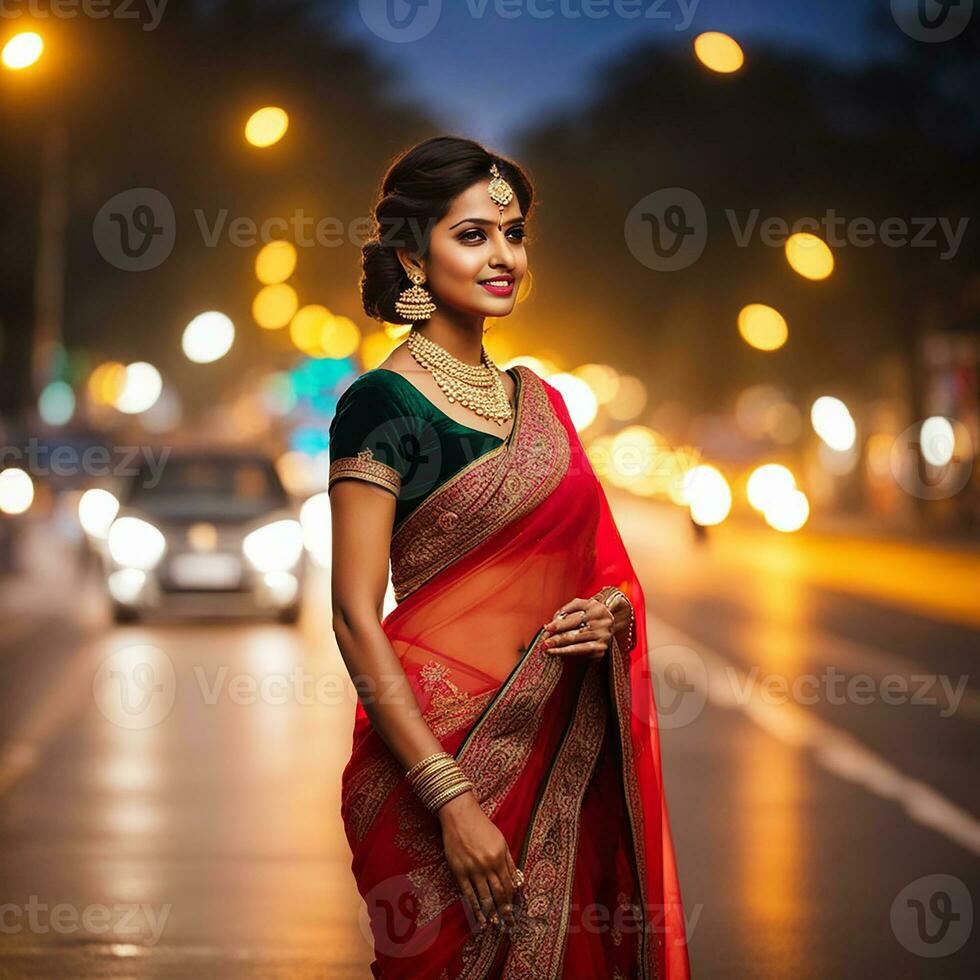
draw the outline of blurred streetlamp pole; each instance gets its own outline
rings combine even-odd
[[[36,397],[51,379],[51,360],[57,345],[61,342],[63,331],[65,230],[67,218],[67,132],[61,117],[55,109],[43,124],[41,152],[40,197],[38,215],[38,248],[35,265],[34,288],[34,331],[31,350],[31,368],[33,392]],[[11,71],[29,70],[42,56],[44,47],[42,38],[34,32],[26,31],[14,36],[4,45],[0,59],[5,69]]]
[[[32,375],[37,396],[51,380],[51,363],[55,348],[62,338],[65,268],[65,233],[67,217],[67,137],[65,127],[59,117],[47,121],[42,138],[41,183],[39,214],[39,242],[35,273],[35,330],[32,354]]]

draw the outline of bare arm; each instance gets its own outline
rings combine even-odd
[[[332,525],[332,625],[343,659],[370,721],[406,771],[423,758],[443,749],[422,717],[420,708],[397,656],[381,625],[384,597],[388,579],[389,549],[395,510],[395,497],[384,489],[361,480],[339,480],[330,490]]]
[[[332,624],[340,651],[371,723],[406,771],[423,759],[443,749],[425,721],[409,681],[381,624],[388,573],[396,497],[384,488],[358,479],[343,479],[330,488],[332,531]],[[514,863],[502,834],[483,811],[471,789],[443,804],[436,812],[442,826],[447,858],[464,894],[483,926],[495,903],[506,921],[513,925],[512,903],[516,886]]]

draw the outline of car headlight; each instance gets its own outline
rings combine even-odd
[[[166,541],[162,532],[152,524],[140,518],[125,516],[119,518],[112,523],[108,535],[108,547],[111,558],[118,565],[147,571],[153,569],[160,561],[166,549]]]
[[[249,533],[244,539],[242,546],[245,557],[256,570],[262,572],[284,571],[292,568],[301,558],[303,546],[303,532],[299,521],[287,519],[273,522]]]

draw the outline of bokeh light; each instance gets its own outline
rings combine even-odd
[[[776,350],[784,345],[788,336],[788,328],[785,320],[779,312],[770,306],[756,303],[745,306],[738,315],[738,329],[744,340],[751,346],[759,350],[768,351]]]
[[[777,496],[764,511],[765,520],[772,527],[777,530],[788,533],[799,530],[806,522],[809,516],[810,510],[808,499],[804,493],[797,489],[791,489]]]
[[[44,44],[42,37],[38,33],[31,31],[15,34],[3,47],[0,59],[5,67],[12,70],[20,70],[31,66],[39,60],[43,52]]]
[[[361,341],[361,332],[357,325],[348,317],[333,315],[324,324],[321,331],[319,343],[320,349],[328,358],[345,358],[350,356],[359,348]]]
[[[34,489],[33,480],[27,472],[17,467],[13,467],[0,471],[0,511],[12,515],[21,514],[28,510],[34,498]]]
[[[815,400],[811,408],[811,422],[815,432],[830,448],[842,452],[851,448],[856,438],[856,425],[846,405],[840,399],[830,396],[821,396]]]
[[[87,490],[81,495],[78,505],[78,513],[79,521],[83,529],[89,536],[102,540],[107,539],[108,531],[119,510],[119,501],[110,491],[100,488],[92,488]]]
[[[264,329],[279,329],[286,326],[296,313],[298,306],[298,297],[294,288],[288,284],[282,283],[263,287],[253,300],[252,313],[255,322]]]
[[[953,457],[955,442],[955,431],[947,418],[940,416],[933,416],[923,422],[920,431],[920,450],[925,461],[934,466],[943,466],[949,463]]]
[[[245,139],[254,146],[262,148],[270,146],[280,141],[286,133],[289,123],[289,116],[281,107],[267,106],[256,111],[249,117],[245,127]]]
[[[318,304],[309,304],[298,310],[291,320],[289,328],[290,336],[293,343],[297,348],[310,356],[322,356],[321,338],[331,319],[331,312],[325,307]]]
[[[832,251],[826,243],[816,235],[809,233],[797,233],[788,237],[784,247],[787,260],[793,270],[803,277],[816,281],[828,278],[833,271],[835,262]]]
[[[786,467],[780,464],[765,464],[752,471],[747,483],[747,498],[751,506],[760,512],[764,512],[780,497],[791,491],[796,489],[796,481],[791,471]]]
[[[292,275],[297,265],[297,253],[295,248],[289,241],[277,240],[267,244],[260,250],[255,263],[255,274],[259,281],[267,286],[282,283]]]
[[[712,31],[700,34],[694,41],[694,48],[696,56],[707,68],[719,73],[731,73],[740,69],[743,65],[745,60],[743,50],[736,40],[725,33]]]
[[[64,425],[73,417],[76,405],[75,395],[70,385],[63,381],[58,380],[51,382],[43,388],[38,400],[38,407],[39,415],[46,424],[54,426]]]
[[[698,525],[707,526],[720,524],[730,513],[732,502],[732,494],[728,482],[719,470],[709,464],[701,464],[691,469],[685,476],[684,485],[684,495],[689,507],[691,519]]]
[[[221,358],[231,349],[235,335],[235,326],[228,316],[218,311],[208,311],[195,316],[185,328],[182,339],[182,348],[188,359],[196,363],[210,363]]]
[[[88,392],[91,399],[96,405],[114,405],[125,386],[126,378],[126,366],[119,361],[109,361],[101,364],[93,371],[88,380]]]
[[[584,380],[574,374],[562,372],[551,376],[548,380],[562,395],[573,423],[577,431],[581,431],[589,426],[595,419],[598,408],[598,402],[592,390]]]
[[[126,368],[126,377],[121,391],[115,401],[115,407],[120,411],[127,414],[139,414],[151,408],[160,396],[162,389],[162,379],[158,370],[150,363],[143,361],[130,363]]]

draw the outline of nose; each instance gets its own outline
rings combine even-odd
[[[504,232],[497,232],[494,239],[495,247],[488,264],[493,268],[511,272],[515,265],[514,252],[510,244],[507,240]]]

